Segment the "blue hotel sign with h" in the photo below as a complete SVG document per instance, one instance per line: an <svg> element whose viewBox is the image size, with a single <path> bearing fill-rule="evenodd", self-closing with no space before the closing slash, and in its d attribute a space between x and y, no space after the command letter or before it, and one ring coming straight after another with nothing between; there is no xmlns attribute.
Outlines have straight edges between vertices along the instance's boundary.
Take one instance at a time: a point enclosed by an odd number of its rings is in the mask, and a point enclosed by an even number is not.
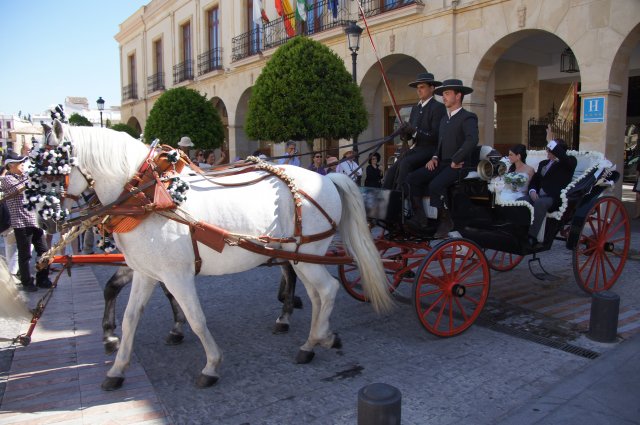
<svg viewBox="0 0 640 425"><path fill-rule="evenodd" d="M604 117L605 97L592 97L590 98L584 98L582 107L583 119L584 123L604 123Z"/></svg>

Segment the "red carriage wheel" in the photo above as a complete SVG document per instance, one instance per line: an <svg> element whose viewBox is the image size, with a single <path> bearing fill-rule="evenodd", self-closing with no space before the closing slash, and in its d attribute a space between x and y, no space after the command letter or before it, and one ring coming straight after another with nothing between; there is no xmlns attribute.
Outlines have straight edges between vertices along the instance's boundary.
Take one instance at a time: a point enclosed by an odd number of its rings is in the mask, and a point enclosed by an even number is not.
<svg viewBox="0 0 640 425"><path fill-rule="evenodd" d="M387 282L390 293L394 292L402 281L412 281L416 270L420 263L416 258L421 258L422 256L414 256L414 252L419 249L428 249L428 246L421 246L417 244L396 243L378 238L375 242L380 254L387 278ZM363 302L367 302L361 282L361 276L356 264L352 264L340 265L338 269L341 283L349 295L358 300Z"/></svg>
<svg viewBox="0 0 640 425"><path fill-rule="evenodd" d="M625 207L619 199L612 197L601 197L590 209L581 228L578 241L573 251L573 266L575 279L579 287L588 293L599 292L611 288L619 277L624 267L629 250L630 240L630 225Z"/></svg>
<svg viewBox="0 0 640 425"><path fill-rule="evenodd" d="M520 255L489 249L485 249L485 256L488 262L490 268L497 271L508 271L513 269L521 262L524 257Z"/></svg>
<svg viewBox="0 0 640 425"><path fill-rule="evenodd" d="M471 326L482 310L488 297L490 284L490 271L487 261L481 248L473 242L465 239L451 239L442 242L434 248L424 261L418 272L414 283L413 294L413 304L419 321L426 330L435 335L445 337L453 336L461 333Z"/></svg>

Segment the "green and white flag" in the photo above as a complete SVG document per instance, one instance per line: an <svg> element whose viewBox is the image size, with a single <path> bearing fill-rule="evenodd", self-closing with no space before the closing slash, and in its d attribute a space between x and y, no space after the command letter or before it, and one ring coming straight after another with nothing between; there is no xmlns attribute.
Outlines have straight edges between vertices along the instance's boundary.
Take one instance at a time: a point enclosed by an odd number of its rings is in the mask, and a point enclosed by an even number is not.
<svg viewBox="0 0 640 425"><path fill-rule="evenodd" d="M307 7L306 0L297 0L296 15L296 19L303 20L301 21L306 21L307 17Z"/></svg>

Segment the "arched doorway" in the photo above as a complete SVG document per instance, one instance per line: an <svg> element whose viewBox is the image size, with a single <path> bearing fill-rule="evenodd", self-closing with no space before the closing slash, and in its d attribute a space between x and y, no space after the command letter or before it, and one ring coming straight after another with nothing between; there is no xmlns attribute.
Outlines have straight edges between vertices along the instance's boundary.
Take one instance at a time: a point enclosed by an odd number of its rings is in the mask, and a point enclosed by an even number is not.
<svg viewBox="0 0 640 425"><path fill-rule="evenodd" d="M375 63L366 71L361 83L361 91L363 95L365 106L369 114L369 124L367 128L360 136L360 140L370 140L389 135L397 128L398 123L394 107L385 87L379 65ZM403 54L392 54L381 59L386 74L400 113L404 121L408 120L411 108L417 101L416 91L407 85L415 79L418 73L426 72L426 67L413 57ZM389 158L396 152L396 142L400 143L399 139L385 143L384 149L380 151L385 170L389 165Z"/></svg>
<svg viewBox="0 0 640 425"><path fill-rule="evenodd" d="M130 117L126 124L132 128L135 129L138 134L141 134L142 132L142 128L137 118L133 116L131 117Z"/></svg>
<svg viewBox="0 0 640 425"><path fill-rule="evenodd" d="M228 112L226 106L224 102L221 98L217 97L212 97L210 101L218 113L222 123L224 135L223 139L223 145L218 149L223 150L228 160L229 158L229 121ZM216 158L219 158L220 152L215 152Z"/></svg>
<svg viewBox="0 0 640 425"><path fill-rule="evenodd" d="M478 66L472 84L474 88L473 103L484 105L484 110L479 110L481 143L492 145L505 155L511 145L522 143L532 149L544 149L547 125L551 124L557 136L563 138L572 149L578 149L580 105L578 94L580 89L580 78L579 61L564 41L552 33L541 30L523 30L508 35L497 41L485 54Z"/></svg>

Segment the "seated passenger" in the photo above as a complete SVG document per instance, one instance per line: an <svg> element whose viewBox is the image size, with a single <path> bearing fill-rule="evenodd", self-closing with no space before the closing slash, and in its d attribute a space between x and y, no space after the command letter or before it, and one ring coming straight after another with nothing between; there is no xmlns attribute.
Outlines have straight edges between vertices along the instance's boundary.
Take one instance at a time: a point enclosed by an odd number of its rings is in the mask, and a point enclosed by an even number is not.
<svg viewBox="0 0 640 425"><path fill-rule="evenodd" d="M529 229L528 236L529 244L533 247L538 247L540 242L537 237L548 212L555 210L561 205L560 192L571 182L577 163L576 157L566 155L567 148L562 139L556 139L549 142L546 147L548 159L541 161L536 172L530 182L528 193L525 197L521 198L531 203L534 208L534 217L533 222Z"/></svg>
<svg viewBox="0 0 640 425"><path fill-rule="evenodd" d="M434 238L444 238L453 228L453 222L449 214L449 208L446 197L448 187L457 180L466 176L469 170L463 169L465 161L470 162L479 140L478 120L477 115L462 108L462 102L465 95L474 92L472 88L463 86L462 81L457 79L444 80L443 85L434 90L435 94L442 96L447 113L442 119L439 126L439 139L435 154L425 166L410 173L407 178L412 196L414 215L408 223L412 231L423 232L427 226L427 219L422 206L422 196L430 194L430 206L438 208L438 225Z"/></svg>
<svg viewBox="0 0 640 425"><path fill-rule="evenodd" d="M501 194L501 199L514 201L527 195L529 183L535 172L534 168L526 164L527 153L525 144L516 144L509 149L508 157L511 164L504 177L506 185Z"/></svg>

